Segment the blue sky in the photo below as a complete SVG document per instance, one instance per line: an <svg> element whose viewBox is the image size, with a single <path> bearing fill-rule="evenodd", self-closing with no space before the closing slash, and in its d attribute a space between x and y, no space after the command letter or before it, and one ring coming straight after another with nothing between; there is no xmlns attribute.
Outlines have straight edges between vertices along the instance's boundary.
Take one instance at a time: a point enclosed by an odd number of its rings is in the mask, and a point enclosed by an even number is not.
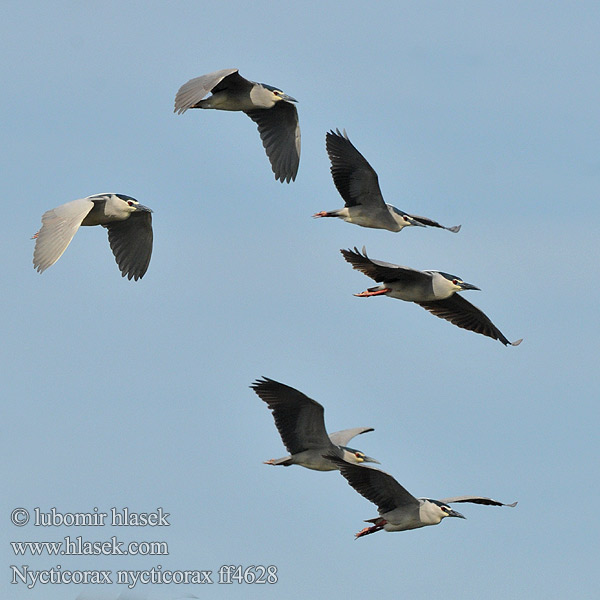
<svg viewBox="0 0 600 600"><path fill-rule="evenodd" d="M3 398L3 597L20 600L222 598L390 597L478 599L591 597L597 589L598 408L598 314L595 289L598 255L600 9L596 3L489 2L272 3L252 2L4 2L0 9L3 130L2 162L4 310L2 332ZM339 474L269 467L261 461L286 454L269 411L248 386L261 375L295 386L324 405L327 428L375 427L354 443L417 496L441 497L472 493L520 503L514 510L463 505L466 521L450 519L433 528L353 539L377 508L352 490ZM206 111L172 114L176 89L193 76L237 66L244 77L278 86L298 100L303 151L297 181L285 186L274 180L254 125L245 115ZM41 276L32 267L33 240L43 212L67 201L106 191L128 194L154 209L154 253L147 275L137 284L121 278L102 228L82 228L60 260ZM345 263L338 249L365 245L371 257L412 267L452 272L483 289L464 296L484 310L509 339L525 338L516 349L437 320L417 306L386 298L354 298L372 282ZM343 206L330 177L324 133L342 127L378 172L384 199L404 210L463 227L459 234L418 227L394 235L310 215ZM222 565L277 565L277 585L118 586L10 585L10 564L37 569L147 570L151 568L217 570ZM74 513L126 507L135 512L168 511L169 528L15 528L8 517L15 507ZM88 540L167 541L169 556L15 557L8 541L60 541L67 535Z"/></svg>

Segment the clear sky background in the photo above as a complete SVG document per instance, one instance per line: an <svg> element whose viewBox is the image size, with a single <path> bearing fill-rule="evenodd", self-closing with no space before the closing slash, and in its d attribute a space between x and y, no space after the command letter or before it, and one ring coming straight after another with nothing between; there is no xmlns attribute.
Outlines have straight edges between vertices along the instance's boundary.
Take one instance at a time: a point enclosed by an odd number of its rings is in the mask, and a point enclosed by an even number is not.
<svg viewBox="0 0 600 600"><path fill-rule="evenodd" d="M0 8L3 311L2 328L2 597L16 600L224 598L325 598L408 597L422 599L591 598L598 590L598 234L600 175L600 7L597 2L254 2L3 2ZM353 540L364 520L377 515L376 507L356 493L338 473L266 466L261 461L286 455L269 410L247 386L264 375L298 388L324 405L328 430L372 426L355 444L416 495L436 498L471 493L519 503L515 509L461 505L467 520L448 519L438 526ZM298 99L303 151L296 183L275 182L254 124L243 114L199 110L176 116L172 105L178 87L192 77L233 66L249 79L276 85ZM133 283L121 277L102 228L82 228L60 260L41 276L32 269L33 236L46 209L107 190L131 195L154 210L154 253L145 279ZM455 327L414 305L386 298L354 298L373 282L346 264L338 250L357 245L382 261L454 273L483 289L464 296L484 310L509 339L525 338L517 349ZM342 127L378 172L384 199L402 209L463 228L459 234L415 227L396 234L310 216L343 204L332 182L324 143L326 130ZM40 571L60 564L63 570L218 570L221 565L277 565L277 585L138 586L128 594L123 586L10 585L12 563ZM17 507L67 513L127 507L135 513L165 509L171 526L158 528L13 527L9 512ZM169 556L15 557L9 541L59 541L68 535L86 540L167 541Z"/></svg>

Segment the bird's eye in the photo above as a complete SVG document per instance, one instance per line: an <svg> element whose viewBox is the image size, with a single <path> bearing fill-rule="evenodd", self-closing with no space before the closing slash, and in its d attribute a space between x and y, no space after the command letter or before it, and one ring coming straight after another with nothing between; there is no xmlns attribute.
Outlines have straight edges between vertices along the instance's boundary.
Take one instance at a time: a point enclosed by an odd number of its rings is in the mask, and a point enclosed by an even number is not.
<svg viewBox="0 0 600 600"><path fill-rule="evenodd" d="M362 453L358 452L357 453L356 451L355 456L357 459L362 459Z"/></svg>
<svg viewBox="0 0 600 600"><path fill-rule="evenodd" d="M127 202L129 206L133 206L134 204L134 202L133 201L129 201Z"/></svg>
<svg viewBox="0 0 600 600"><path fill-rule="evenodd" d="M452 283L455 285L459 284L458 283L458 280L457 279L453 279Z"/></svg>
<svg viewBox="0 0 600 600"><path fill-rule="evenodd" d="M408 222L408 220L409 220L407 216L403 216L403 219Z"/></svg>

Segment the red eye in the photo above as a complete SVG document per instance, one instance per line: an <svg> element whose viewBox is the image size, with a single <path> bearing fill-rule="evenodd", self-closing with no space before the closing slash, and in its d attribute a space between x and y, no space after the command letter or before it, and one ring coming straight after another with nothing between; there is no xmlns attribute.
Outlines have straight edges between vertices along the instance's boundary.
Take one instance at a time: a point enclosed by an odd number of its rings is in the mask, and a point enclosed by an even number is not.
<svg viewBox="0 0 600 600"><path fill-rule="evenodd" d="M458 283L458 280L457 279L453 279L452 283L455 285L459 284Z"/></svg>
<svg viewBox="0 0 600 600"><path fill-rule="evenodd" d="M407 216L403 216L403 219L408 222L408 220L409 220Z"/></svg>
<svg viewBox="0 0 600 600"><path fill-rule="evenodd" d="M128 201L128 204L129 206L133 206L134 204L132 201Z"/></svg>

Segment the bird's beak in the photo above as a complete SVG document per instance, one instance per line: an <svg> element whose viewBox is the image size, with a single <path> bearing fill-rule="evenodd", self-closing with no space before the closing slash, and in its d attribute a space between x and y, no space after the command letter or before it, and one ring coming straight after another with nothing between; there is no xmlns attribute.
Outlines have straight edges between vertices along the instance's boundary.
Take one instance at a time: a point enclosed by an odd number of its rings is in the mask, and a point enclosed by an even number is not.
<svg viewBox="0 0 600 600"><path fill-rule="evenodd" d="M364 456L363 462L369 462L378 464L382 464L377 460L368 456Z"/></svg>
<svg viewBox="0 0 600 600"><path fill-rule="evenodd" d="M453 510L452 510L446 514L450 517L456 517L464 519L466 519L466 517L457 511Z"/></svg>
<svg viewBox="0 0 600 600"><path fill-rule="evenodd" d="M298 102L298 100L284 93L280 95L281 99L290 102Z"/></svg>
<svg viewBox="0 0 600 600"><path fill-rule="evenodd" d="M140 204L136 204L135 207L137 212L138 211L147 212L151 213L154 211L148 207L144 205Z"/></svg>
<svg viewBox="0 0 600 600"><path fill-rule="evenodd" d="M465 282L461 282L460 284L461 290L476 290L481 291L480 288L476 287L476 286Z"/></svg>

